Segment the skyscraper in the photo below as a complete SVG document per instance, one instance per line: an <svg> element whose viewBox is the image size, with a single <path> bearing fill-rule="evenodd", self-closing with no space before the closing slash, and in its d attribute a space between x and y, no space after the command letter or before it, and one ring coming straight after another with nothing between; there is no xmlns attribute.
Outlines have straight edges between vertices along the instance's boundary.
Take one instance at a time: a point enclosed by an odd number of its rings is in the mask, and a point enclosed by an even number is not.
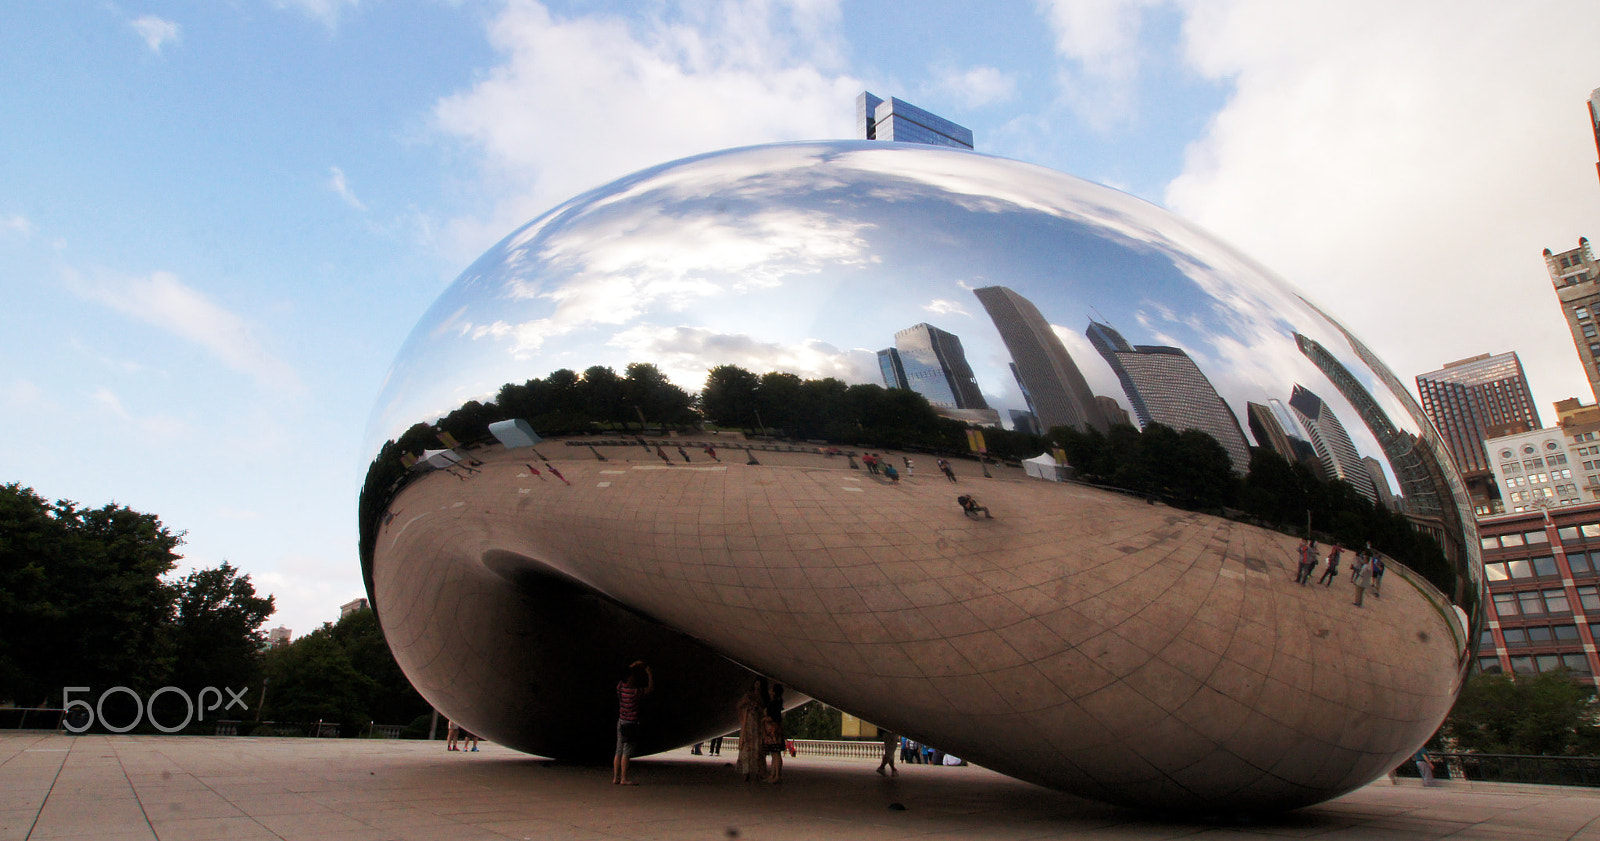
<svg viewBox="0 0 1600 841"><path fill-rule="evenodd" d="M1317 455L1329 477L1345 481L1368 500L1376 501L1377 494L1359 454L1342 423L1321 398L1301 385L1295 384L1289 404L1301 426L1308 434Z"/></svg>
<svg viewBox="0 0 1600 841"><path fill-rule="evenodd" d="M984 306L1012 357L1014 372L1026 395L1041 428L1045 431L1057 426L1068 426L1081 430L1092 428L1105 432L1109 426L1083 376L1058 336L1033 303L1007 287L994 286L975 289L974 293Z"/></svg>
<svg viewBox="0 0 1600 841"><path fill-rule="evenodd" d="M1466 490L1475 510L1488 514L1494 498L1491 464L1483 444L1489 439L1541 428L1541 423L1519 359L1514 352L1493 355L1484 354L1449 363L1439 370L1418 375L1416 381L1422 409L1445 442L1466 485Z"/></svg>
<svg viewBox="0 0 1600 841"><path fill-rule="evenodd" d="M894 346L877 352L881 375L886 388L897 388L906 389L910 388L898 350Z"/></svg>
<svg viewBox="0 0 1600 841"><path fill-rule="evenodd" d="M898 386L912 389L922 395L937 409L963 409L986 410L990 408L979 389L959 338L953 334L925 323L921 323L895 333L896 344L894 348L880 352L880 368L884 365L885 354L889 354L898 367L898 376L905 384ZM885 374L886 385L895 386L889 383L887 370Z"/></svg>
<svg viewBox="0 0 1600 841"><path fill-rule="evenodd" d="M1091 321L1086 333L1090 342L1116 373L1141 428L1158 423L1179 431L1194 429L1208 434L1225 449L1235 472L1244 473L1249 469L1249 448L1237 418L1202 371L1183 350L1165 346L1131 346L1118 331L1108 325Z"/></svg>
<svg viewBox="0 0 1600 841"><path fill-rule="evenodd" d="M893 97L885 101L864 90L857 98L857 126L861 139L918 143L968 149L974 149L972 130Z"/></svg>
<svg viewBox="0 0 1600 841"><path fill-rule="evenodd" d="M1254 402L1246 402L1247 423L1258 446L1269 449L1290 463L1301 462L1320 471L1320 463L1316 461L1314 451L1309 444L1297 434L1297 428L1278 416L1272 407Z"/></svg>
<svg viewBox="0 0 1600 841"><path fill-rule="evenodd" d="M1588 101L1588 107L1597 148L1597 154L1600 154L1600 89L1595 89L1591 94ZM1597 161L1597 171L1600 171L1600 161Z"/></svg>
<svg viewBox="0 0 1600 841"><path fill-rule="evenodd" d="M1595 262L1587 238L1579 238L1578 248L1558 253L1545 249L1543 255L1556 293L1569 326L1577 352L1596 399L1600 401L1600 325L1596 324L1596 309L1600 307L1600 265ZM1591 110L1596 106L1591 98Z"/></svg>

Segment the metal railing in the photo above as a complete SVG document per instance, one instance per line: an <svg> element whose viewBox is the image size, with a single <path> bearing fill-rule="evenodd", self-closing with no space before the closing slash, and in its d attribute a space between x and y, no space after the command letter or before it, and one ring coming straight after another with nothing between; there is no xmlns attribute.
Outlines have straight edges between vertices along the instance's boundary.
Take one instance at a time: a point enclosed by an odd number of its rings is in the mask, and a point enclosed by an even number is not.
<svg viewBox="0 0 1600 841"><path fill-rule="evenodd" d="M802 740L788 740L795 747L795 756L803 756L870 759L875 760L882 756L882 743L876 740L866 741L848 741ZM724 754L737 754L740 740L738 736L724 738L722 750Z"/></svg>
<svg viewBox="0 0 1600 841"><path fill-rule="evenodd" d="M0 711L0 729L33 730L59 730L66 712L60 708L37 708L3 707Z"/></svg>
<svg viewBox="0 0 1600 841"><path fill-rule="evenodd" d="M1537 756L1442 752L1431 752L1436 778L1475 781L1589 787L1600 787L1600 757ZM1418 777L1414 762L1407 761L1396 769L1397 776Z"/></svg>

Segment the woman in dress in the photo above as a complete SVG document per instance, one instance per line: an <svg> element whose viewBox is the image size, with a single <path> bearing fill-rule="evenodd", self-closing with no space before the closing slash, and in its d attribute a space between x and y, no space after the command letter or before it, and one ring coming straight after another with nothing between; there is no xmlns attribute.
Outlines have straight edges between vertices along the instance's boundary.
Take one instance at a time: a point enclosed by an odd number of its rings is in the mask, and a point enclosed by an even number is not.
<svg viewBox="0 0 1600 841"><path fill-rule="evenodd" d="M781 775L786 742L782 727L783 711L783 698L784 688L782 684L775 684L765 707L762 738L762 753L772 755L770 774L766 778L767 782L776 783L781 782Z"/></svg>
<svg viewBox="0 0 1600 841"><path fill-rule="evenodd" d="M740 700L737 708L740 724L737 766L746 781L765 778L767 771L762 750L762 723L767 702L766 680L758 677Z"/></svg>

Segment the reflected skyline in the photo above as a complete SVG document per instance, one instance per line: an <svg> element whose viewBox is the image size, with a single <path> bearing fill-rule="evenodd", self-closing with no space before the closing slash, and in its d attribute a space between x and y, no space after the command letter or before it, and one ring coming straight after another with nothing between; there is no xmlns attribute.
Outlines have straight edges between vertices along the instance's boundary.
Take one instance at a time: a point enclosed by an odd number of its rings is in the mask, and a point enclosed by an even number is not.
<svg viewBox="0 0 1600 841"><path fill-rule="evenodd" d="M364 574L398 660L436 708L518 749L577 758L604 740L604 664L660 647L688 674L704 663L717 680L683 692L651 751L724 730L743 668L1011 775L1114 802L1187 808L1286 808L1336 795L1382 774L1432 732L1458 690L1481 619L1477 546L1467 534L1436 434L1378 361L1332 319L1243 256L1160 208L1060 173L964 151L843 140L734 149L660 165L572 199L508 236L472 265L423 318L400 353L375 411L362 513ZM1305 529L1320 539L1377 544L1391 574L1382 596L1298 587L1288 561ZM406 468L443 431L454 431L463 460L423 458L442 469ZM950 419L977 410L1039 427L1041 438ZM525 420L539 443L509 448L486 430L501 419ZM1279 458L1310 449L1331 482L1316 486ZM1238 422L1249 417L1257 453ZM1437 501L1437 518L1412 513Z"/></svg>

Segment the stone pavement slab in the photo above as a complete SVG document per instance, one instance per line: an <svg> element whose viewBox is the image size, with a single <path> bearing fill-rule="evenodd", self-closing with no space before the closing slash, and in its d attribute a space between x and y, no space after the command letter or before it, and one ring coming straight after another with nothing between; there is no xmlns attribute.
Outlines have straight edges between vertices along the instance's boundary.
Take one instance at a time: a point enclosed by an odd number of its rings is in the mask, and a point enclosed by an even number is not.
<svg viewBox="0 0 1600 841"><path fill-rule="evenodd" d="M115 841L209 841L213 839L384 841L563 839L594 841L625 839L784 841L815 838L1025 841L1068 836L1081 839L1246 841L1268 839L1405 839L1600 840L1600 792L1556 787L1460 784L1424 789L1413 781L1381 782L1316 807L1251 820L1201 821L1136 812L1057 793L974 767L908 766L894 780L877 777L872 760L801 758L787 761L783 784L745 784L731 767L732 757L701 757L679 751L635 761L640 787L613 787L608 768L558 764L486 744L480 753L447 753L440 742L67 735L0 732L0 841L93 839Z"/></svg>

